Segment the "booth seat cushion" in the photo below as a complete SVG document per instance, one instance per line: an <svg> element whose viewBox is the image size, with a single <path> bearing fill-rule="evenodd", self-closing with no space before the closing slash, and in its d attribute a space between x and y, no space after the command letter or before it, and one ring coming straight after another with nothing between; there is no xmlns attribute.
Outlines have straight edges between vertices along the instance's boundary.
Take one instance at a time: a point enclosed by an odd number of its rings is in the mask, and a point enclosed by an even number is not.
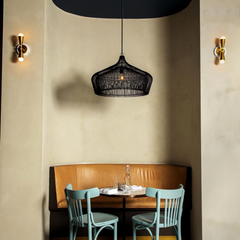
<svg viewBox="0 0 240 240"><path fill-rule="evenodd" d="M119 176L123 182L126 164L76 164L74 165L68 165L56 166L54 167L55 181L55 185L57 205L58 208L67 208L67 205L65 197L64 190L67 184L71 183L74 190L91 188L96 187L100 188L105 187L112 186L114 181L114 176ZM187 172L187 167L183 166L166 164L130 164L130 169L132 185L138 185L144 187L151 187L163 189L172 189L177 188L181 183L185 188ZM92 208L122 208L122 198L117 198L100 196L91 200ZM154 208L156 205L154 198L144 197L146 198L126 198L126 208ZM83 203L83 207L86 207L86 203Z"/></svg>

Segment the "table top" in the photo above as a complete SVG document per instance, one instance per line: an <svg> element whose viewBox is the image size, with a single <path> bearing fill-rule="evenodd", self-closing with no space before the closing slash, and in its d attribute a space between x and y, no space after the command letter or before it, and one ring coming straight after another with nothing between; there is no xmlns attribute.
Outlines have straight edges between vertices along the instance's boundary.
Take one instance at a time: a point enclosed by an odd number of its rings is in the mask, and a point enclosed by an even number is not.
<svg viewBox="0 0 240 240"><path fill-rule="evenodd" d="M131 198L146 197L146 188L144 188L137 190L130 190L130 191L126 193L122 191L118 191L118 193L112 194L103 193L102 194L101 189L112 189L112 187L103 187L105 188L100 188L100 194L101 196L122 198Z"/></svg>

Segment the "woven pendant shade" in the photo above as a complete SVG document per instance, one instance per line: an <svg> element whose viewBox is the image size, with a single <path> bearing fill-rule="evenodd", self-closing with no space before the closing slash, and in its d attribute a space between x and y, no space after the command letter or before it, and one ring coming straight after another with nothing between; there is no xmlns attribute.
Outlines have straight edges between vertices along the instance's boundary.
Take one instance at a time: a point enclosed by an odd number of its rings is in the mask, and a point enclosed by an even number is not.
<svg viewBox="0 0 240 240"><path fill-rule="evenodd" d="M149 94L152 82L152 76L146 72L143 71L127 63L124 56L122 54L116 64L96 73L92 77L92 82L95 94L102 96L111 97L132 97L143 96Z"/></svg>
<svg viewBox="0 0 240 240"><path fill-rule="evenodd" d="M152 81L152 76L146 72L143 71L127 63L124 56L123 51L123 0L121 0L121 54L119 60L116 64L109 67L96 73L92 77L92 82L95 94L100 96L113 97L134 97L148 95L151 87Z"/></svg>

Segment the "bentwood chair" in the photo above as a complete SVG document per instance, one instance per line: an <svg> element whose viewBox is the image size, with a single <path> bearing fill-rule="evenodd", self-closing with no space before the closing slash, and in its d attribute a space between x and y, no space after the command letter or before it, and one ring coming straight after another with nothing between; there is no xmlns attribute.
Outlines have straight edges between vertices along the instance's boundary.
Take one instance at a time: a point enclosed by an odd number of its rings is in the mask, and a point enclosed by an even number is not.
<svg viewBox="0 0 240 240"><path fill-rule="evenodd" d="M181 224L182 208L184 196L185 191L182 184L180 184L178 189L168 190L159 189L148 187L146 190L146 196L156 198L156 211L142 214L139 214L132 217L133 227L133 240L136 240L136 230L147 229L152 239L154 240L154 238L150 228L155 228L155 240L159 240L159 234L160 228L174 227L175 232L177 240L181 240ZM160 212L161 206L161 202L164 203L164 209L163 213Z"/></svg>
<svg viewBox="0 0 240 240"><path fill-rule="evenodd" d="M69 215L69 224L70 240L76 240L77 229L80 227L88 227L88 240L92 240L92 230L93 234L94 240L96 240L99 234L104 228L108 229L113 230L114 234L114 240L117 240L117 227L118 217L114 215L105 213L91 212L91 203L90 199L99 196L99 188L94 188L74 191L71 184L68 184L65 189L65 194L67 202ZM87 214L83 214L81 200L87 199Z"/></svg>

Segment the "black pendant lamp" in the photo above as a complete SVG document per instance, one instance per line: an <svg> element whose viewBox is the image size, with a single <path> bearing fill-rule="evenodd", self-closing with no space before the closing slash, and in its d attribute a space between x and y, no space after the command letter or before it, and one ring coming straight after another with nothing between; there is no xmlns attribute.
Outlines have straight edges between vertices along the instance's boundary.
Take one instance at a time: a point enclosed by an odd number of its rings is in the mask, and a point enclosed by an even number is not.
<svg viewBox="0 0 240 240"><path fill-rule="evenodd" d="M124 56L123 51L123 4L121 0L121 54L119 59L117 63L107 68L96 73L92 77L92 82L95 94L100 96L111 97L134 97L148 95L151 87L152 81L152 76L148 73L133 66L127 63Z"/></svg>

